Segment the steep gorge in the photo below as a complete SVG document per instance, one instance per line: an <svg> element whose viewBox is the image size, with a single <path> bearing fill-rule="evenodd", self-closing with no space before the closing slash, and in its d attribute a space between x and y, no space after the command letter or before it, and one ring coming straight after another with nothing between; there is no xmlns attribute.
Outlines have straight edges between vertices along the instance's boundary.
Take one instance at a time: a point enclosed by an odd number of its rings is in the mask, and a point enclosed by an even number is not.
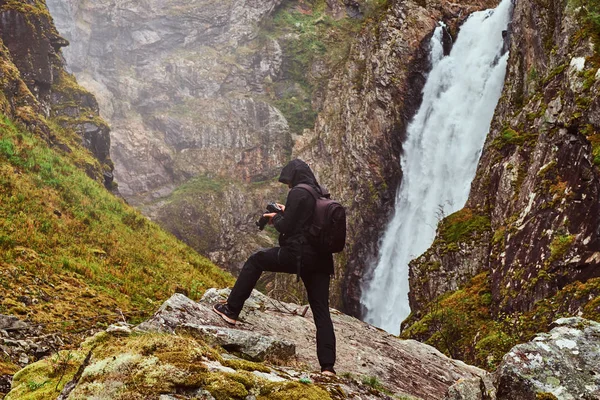
<svg viewBox="0 0 600 400"><path fill-rule="evenodd" d="M275 243L271 235L257 234L254 221L267 200L283 199L286 190L272 181L281 165L292 155L307 159L323 183L347 205L350 217L348 250L338 258L333 305L360 316L360 284L377 249L377 242L393 205L393 197L401 175L398 161L406 125L419 103L427 62L427 40L439 20L444 20L453 32L469 12L491 6L493 2L475 1L459 5L445 1L419 5L409 1L369 2L254 3L247 18L239 18L237 10L246 9L248 5L221 3L214 14L208 13L212 2L171 3L165 8L151 2L146 7L100 2L48 2L62 32L73 40L73 49L65 52L70 65L79 79L99 96L103 112L112 125L114 137L112 151L121 193L148 215L214 261L234 271L255 249ZM110 27L106 26L105 15L112 15Z"/></svg>

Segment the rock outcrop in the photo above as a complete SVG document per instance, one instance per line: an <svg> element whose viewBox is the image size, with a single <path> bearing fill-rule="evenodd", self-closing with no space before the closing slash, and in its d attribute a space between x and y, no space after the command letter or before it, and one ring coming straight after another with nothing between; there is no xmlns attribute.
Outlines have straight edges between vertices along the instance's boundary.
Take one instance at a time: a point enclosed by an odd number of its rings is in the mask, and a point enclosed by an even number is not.
<svg viewBox="0 0 600 400"><path fill-rule="evenodd" d="M62 38L57 32L52 19L44 3L32 0L26 0L19 2L4 0L0 2L0 32L2 59L2 111L8 116L20 121L54 146L67 153L73 153L73 143L82 144L91 152L92 156L74 154L73 156L90 177L103 183L107 188L112 189L113 167L109 152L110 142L108 125L98 117L98 107L94 96L77 85L73 77L66 72L60 49L68 45L68 41ZM61 128L52 130L49 125L53 124Z"/></svg>
<svg viewBox="0 0 600 400"><path fill-rule="evenodd" d="M104 399L128 396L132 398L166 398L172 396L177 398L258 399L389 399L392 394L402 398L441 399L450 385L461 379L489 379L489 375L483 370L449 359L433 348L411 340L402 340L332 309L338 344L338 359L336 368L341 377L332 379L309 372L317 368L314 325L310 311L296 304L278 302L255 291L246 304L239 323L234 329L224 323L211 309L211 305L222 300L229 290L209 289L199 304L180 294L175 294L147 321L132 329L125 325L114 326L86 341L79 350L61 353L26 368L15 375L12 390L6 399L17 399L21 393L34 390L41 399L50 398L54 386L63 387L63 398L91 397ZM54 371L64 367L61 383ZM266 359L266 363L242 361L249 358L259 361ZM32 382L47 382L36 389Z"/></svg>
<svg viewBox="0 0 600 400"><path fill-rule="evenodd" d="M375 265L380 239L392 214L397 190L402 178L400 159L407 126L421 103L421 93L429 67L429 40L438 22L442 21L450 27L446 34L447 50L451 45L451 33L455 34L460 24L469 13L496 5L490 1L471 1L458 4L444 1L434 2L391 1L378 19L366 24L353 46L346 63L328 82L324 103L313 129L295 142L294 153L311 162L318 176L348 208L348 246L343 256L339 258L341 282L337 286L334 302L346 312L359 317L363 314L360 303L362 286L369 278Z"/></svg>
<svg viewBox="0 0 600 400"><path fill-rule="evenodd" d="M497 399L502 400L559 399L569 400L600 398L600 364L598 360L600 356L600 323L574 317L561 319L553 323L553 329L548 333L539 335L531 342L515 346L503 359L496 373L498 390Z"/></svg>
<svg viewBox="0 0 600 400"><path fill-rule="evenodd" d="M452 332L462 342L456 356L469 361L493 367L514 343L529 340L536 332L546 331L553 320L561 316L579 315L594 320L600 320L600 244L598 212L600 181L598 166L598 136L600 103L598 99L598 29L591 19L592 9L571 6L565 2L516 2L510 33L510 56L505 87L495 114L466 208L442 221L435 244L410 267L410 300L413 313L407 322L405 336L417 338L450 352L439 336ZM449 229L463 233L458 240L450 240L443 233ZM469 329L459 321L472 321Z"/></svg>

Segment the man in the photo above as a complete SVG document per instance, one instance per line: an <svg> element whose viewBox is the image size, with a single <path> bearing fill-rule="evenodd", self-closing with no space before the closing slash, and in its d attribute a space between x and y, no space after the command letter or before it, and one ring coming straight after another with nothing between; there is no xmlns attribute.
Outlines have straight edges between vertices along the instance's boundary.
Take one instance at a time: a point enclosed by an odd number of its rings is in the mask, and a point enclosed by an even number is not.
<svg viewBox="0 0 600 400"><path fill-rule="evenodd" d="M216 304L213 308L227 323L235 325L244 303L249 297L263 271L298 273L306 288L311 309L313 313L316 330L317 353L322 373L335 376L334 368L336 353L335 337L328 304L330 276L334 273L333 257L331 253L321 254L307 242L304 234L311 223L316 201L310 192L297 185L308 184L318 193L322 194L321 189L310 167L303 160L295 159L288 163L282 170L279 180L290 187L285 206L279 205L283 212L264 214L270 221L280 234L279 239L280 246L255 253L245 263L226 303Z"/></svg>

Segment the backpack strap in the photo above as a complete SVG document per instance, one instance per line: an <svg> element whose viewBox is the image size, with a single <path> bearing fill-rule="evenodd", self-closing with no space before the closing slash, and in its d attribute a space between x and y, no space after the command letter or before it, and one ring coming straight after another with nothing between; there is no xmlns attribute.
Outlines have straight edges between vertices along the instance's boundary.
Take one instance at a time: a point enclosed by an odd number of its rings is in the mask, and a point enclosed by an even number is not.
<svg viewBox="0 0 600 400"><path fill-rule="evenodd" d="M315 191L313 187L307 184L304 184L302 183L295 186L306 190L313 196L315 200L319 199L321 196Z"/></svg>

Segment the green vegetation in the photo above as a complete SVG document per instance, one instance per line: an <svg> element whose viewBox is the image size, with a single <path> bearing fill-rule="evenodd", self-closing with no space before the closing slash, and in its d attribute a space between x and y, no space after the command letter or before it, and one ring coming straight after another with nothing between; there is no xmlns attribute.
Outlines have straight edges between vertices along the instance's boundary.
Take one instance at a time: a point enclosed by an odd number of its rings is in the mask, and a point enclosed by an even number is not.
<svg viewBox="0 0 600 400"><path fill-rule="evenodd" d="M313 104L313 98L316 92L324 89L325 82L346 60L350 51L350 46L353 39L363 27L363 21L346 17L337 19L328 13L326 0L311 0L307 2L294 2L284 3L274 14L272 19L263 26L261 34L263 39L276 38L282 44L284 79L274 83L270 81L265 82L270 102L282 112L288 121L292 132L301 134L304 129L313 127L318 111ZM384 2L376 0L365 3L367 11L371 14L381 12Z"/></svg>
<svg viewBox="0 0 600 400"><path fill-rule="evenodd" d="M561 235L554 237L550 245L550 249L551 253L548 262L551 263L558 260L562 259L567 252L570 248L572 244L575 239L575 235Z"/></svg>
<svg viewBox="0 0 600 400"><path fill-rule="evenodd" d="M72 162L71 153L58 153L36 136L0 115L0 251L2 255L0 281L4 296L0 304L0 312L18 314L46 324L51 328L76 333L97 324L102 324L119 319L121 311L131 319L137 320L151 313L159 302L171 296L176 288L184 288L192 298L199 298L207 287L225 286L233 281L231 277L151 222L121 200L108 193L101 184L90 179ZM26 306L19 297L26 294L38 301ZM87 150L76 148L83 154Z"/></svg>
<svg viewBox="0 0 600 400"><path fill-rule="evenodd" d="M537 333L547 331L553 321L559 318L573 315L573 309L580 310L583 318L600 321L600 278L594 278L584 282L577 281L566 286L556 294L538 302L527 312L515 312L509 315L500 313L493 303L490 276L485 272L474 277L463 287L455 292L443 295L433 301L428 305L420 319L409 317L412 323L402 332L401 337L415 339L431 345L448 355L489 370L494 370L498 365L503 355L515 345L531 340ZM532 281L543 279L548 275L543 269ZM516 280L524 272L518 269L514 273ZM521 289L525 292L536 285L531 285ZM561 243L569 241L560 239Z"/></svg>
<svg viewBox="0 0 600 400"><path fill-rule="evenodd" d="M548 84L549 82L557 76L563 73L566 68L569 67L567 63L559 65L552 70L550 72L546 77L543 82L544 85Z"/></svg>
<svg viewBox="0 0 600 400"><path fill-rule="evenodd" d="M600 0L572 0L571 3L575 8L579 8L582 17L583 23L582 25L583 35L591 36L595 43L595 49L597 53L600 52Z"/></svg>
<svg viewBox="0 0 600 400"><path fill-rule="evenodd" d="M491 230L489 217L476 213L474 209L464 208L447 217L441 221L438 227L438 235L436 241L440 241L445 244L447 250L457 250L457 244L463 242L470 240L477 239L481 233Z"/></svg>
<svg viewBox="0 0 600 400"><path fill-rule="evenodd" d="M72 378L90 350L93 356L79 384L71 396L76 398L92 397L96 394L117 398L142 398L160 393L192 392L203 388L218 400L245 399L251 392L260 400L321 400L330 399L329 393L317 385L308 385L293 381L274 383L258 377L249 372L255 370L266 372L272 371L267 365L237 360L224 360L219 349L212 348L199 339L188 336L157 334L134 334L128 337L114 337L102 332L84 343L77 351L59 353L60 360L49 358L28 366L14 376L13 390L6 399L35 399L39 400L54 399L68 381ZM203 361L217 362L235 369L235 373L219 372L209 372Z"/></svg>
<svg viewBox="0 0 600 400"><path fill-rule="evenodd" d="M429 307L428 311L423 318L413 324L400 335L404 338L413 338L434 346L449 356L487 368L492 369L498 364L502 357L516 342L516 338L503 328L502 324L493 320L490 309L492 302L488 273L483 273L474 277L464 288L435 300Z"/></svg>
<svg viewBox="0 0 600 400"><path fill-rule="evenodd" d="M596 166L600 166L600 133L596 132L594 128L591 124L587 124L582 131L582 132L586 137L592 146L592 150L593 162Z"/></svg>
<svg viewBox="0 0 600 400"><path fill-rule="evenodd" d="M509 127L505 127L501 133L492 141L492 146L498 150L501 150L508 146L520 146L526 143L535 139L537 135L527 134L522 134L516 131Z"/></svg>
<svg viewBox="0 0 600 400"><path fill-rule="evenodd" d="M390 395L394 394L383 386L383 385L376 376L364 376L361 380L362 383L366 385L371 387L376 390L389 395Z"/></svg>

